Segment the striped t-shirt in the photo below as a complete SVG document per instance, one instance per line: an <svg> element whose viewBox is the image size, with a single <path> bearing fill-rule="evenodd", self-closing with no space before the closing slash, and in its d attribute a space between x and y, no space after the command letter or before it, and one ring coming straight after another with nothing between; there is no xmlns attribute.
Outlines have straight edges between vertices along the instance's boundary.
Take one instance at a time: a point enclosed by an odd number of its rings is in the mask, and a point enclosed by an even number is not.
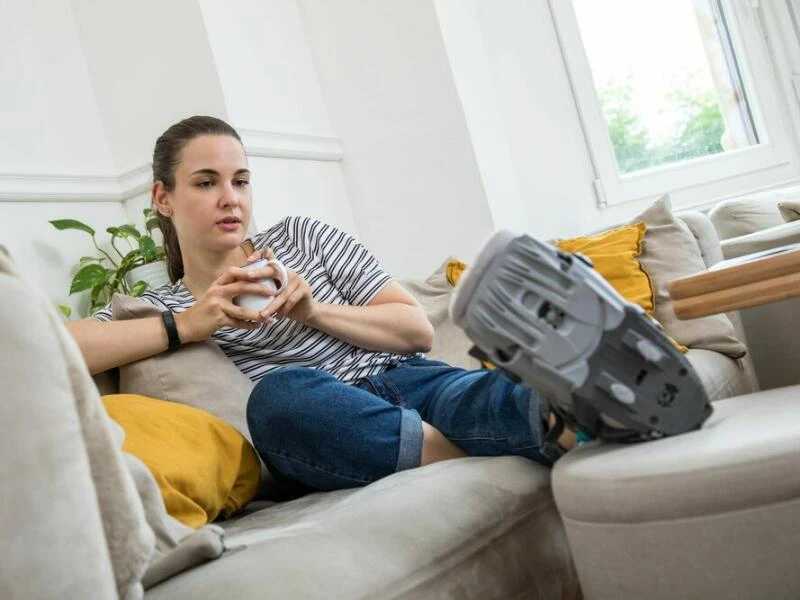
<svg viewBox="0 0 800 600"><path fill-rule="evenodd" d="M289 217L253 237L255 248L263 250L271 248L282 263L306 278L316 302L333 304L367 305L392 279L381 269L378 262L362 245L349 235L317 220L303 217ZM411 356L363 349L321 331L284 317L271 324L262 324L258 329L248 330L227 327L219 329L212 338L241 371L254 381L258 381L271 371L285 366L299 366L323 369L347 384L381 372L391 363ZM178 314L192 306L196 300L180 280L143 293L141 299ZM99 321L112 320L110 304L94 315Z"/></svg>

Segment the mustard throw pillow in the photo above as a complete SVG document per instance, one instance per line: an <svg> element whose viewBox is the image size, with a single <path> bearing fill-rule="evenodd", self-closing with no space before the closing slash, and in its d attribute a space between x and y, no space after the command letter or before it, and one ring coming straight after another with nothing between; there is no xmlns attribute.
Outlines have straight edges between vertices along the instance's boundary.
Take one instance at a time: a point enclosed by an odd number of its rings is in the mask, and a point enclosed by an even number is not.
<svg viewBox="0 0 800 600"><path fill-rule="evenodd" d="M632 225L620 227L597 235L560 240L555 241L555 245L566 252L583 254L591 259L597 272L625 299L642 307L652 317L654 313L654 294L650 278L636 258L641 254L646 227L645 223L637 223Z"/></svg>
<svg viewBox="0 0 800 600"><path fill-rule="evenodd" d="M247 440L234 428L211 414L193 407L134 394L117 394L102 396L108 415L126 431L122 449L141 460L148 468L159 486L168 514L190 527L197 528L215 520L220 514L227 517L242 509L255 495L259 485L261 468L256 452Z"/></svg>

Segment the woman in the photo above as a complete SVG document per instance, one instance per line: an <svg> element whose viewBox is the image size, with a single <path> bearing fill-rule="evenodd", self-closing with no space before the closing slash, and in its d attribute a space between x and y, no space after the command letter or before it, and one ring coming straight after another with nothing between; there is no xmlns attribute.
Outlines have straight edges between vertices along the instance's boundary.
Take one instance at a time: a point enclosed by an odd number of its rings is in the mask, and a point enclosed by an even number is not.
<svg viewBox="0 0 800 600"><path fill-rule="evenodd" d="M382 270L375 259L351 236L310 218L290 217L253 237L257 253L246 257L240 247L251 219L252 197L247 159L237 132L226 123L213 117L191 117L170 127L155 143L152 199L165 240L171 284L146 292L142 298L168 311L163 317L113 322L109 306L92 318L68 324L93 374L183 345L212 338L243 372L257 383L248 401L247 416L254 446L275 476L315 489L328 490L363 485L397 471L465 455L518 454L549 465L564 452L558 444L544 439L547 426L539 396L526 386L515 384L496 371L465 371L420 356L432 346L433 329L417 301ZM260 313L235 305L233 299L242 294L272 295L258 280L278 275L271 266L248 272L240 265L257 260L268 247L288 269L288 283Z"/></svg>

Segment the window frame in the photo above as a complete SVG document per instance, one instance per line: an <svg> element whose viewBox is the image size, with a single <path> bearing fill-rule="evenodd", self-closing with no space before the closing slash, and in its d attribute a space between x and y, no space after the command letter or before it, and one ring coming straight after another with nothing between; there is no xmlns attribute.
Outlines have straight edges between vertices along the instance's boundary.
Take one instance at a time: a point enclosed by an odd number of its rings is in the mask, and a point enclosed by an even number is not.
<svg viewBox="0 0 800 600"><path fill-rule="evenodd" d="M721 199L748 192L763 190L797 181L800 172L796 139L793 134L793 126L782 88L775 73L770 48L766 45L759 4L750 0L720 0L728 25L732 46L751 105L755 126L761 141L758 145L623 174L619 170L587 56L583 44L572 0L549 0L549 6L595 175L594 186L599 208L658 197L669 192L675 206L696 206L709 205Z"/></svg>

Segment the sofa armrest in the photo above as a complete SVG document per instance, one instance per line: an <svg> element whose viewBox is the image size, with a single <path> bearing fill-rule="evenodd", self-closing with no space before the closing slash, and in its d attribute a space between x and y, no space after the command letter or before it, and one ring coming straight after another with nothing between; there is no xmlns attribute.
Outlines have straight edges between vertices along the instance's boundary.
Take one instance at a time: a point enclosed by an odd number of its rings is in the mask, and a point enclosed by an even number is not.
<svg viewBox="0 0 800 600"><path fill-rule="evenodd" d="M725 258L729 259L757 252L800 242L800 220L787 223L722 241L721 246Z"/></svg>
<svg viewBox="0 0 800 600"><path fill-rule="evenodd" d="M749 354L753 362L759 383L762 389L771 389L800 383L800 372L796 367L796 357L800 355L800 339L796 335L794 326L800 313L800 297L746 309L739 311L746 334ZM800 242L800 221L794 221L749 234L722 241L721 245L725 258L729 259L753 253Z"/></svg>

